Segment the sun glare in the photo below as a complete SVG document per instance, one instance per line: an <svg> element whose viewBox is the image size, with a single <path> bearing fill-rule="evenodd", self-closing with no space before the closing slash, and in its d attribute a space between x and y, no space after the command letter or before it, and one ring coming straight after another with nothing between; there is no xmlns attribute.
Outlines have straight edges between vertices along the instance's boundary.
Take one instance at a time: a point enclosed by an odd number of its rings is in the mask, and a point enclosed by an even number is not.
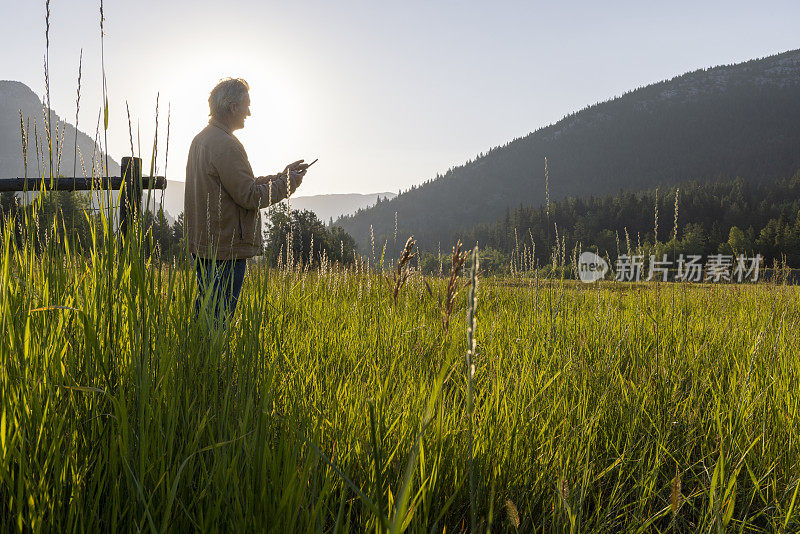
<svg viewBox="0 0 800 534"><path fill-rule="evenodd" d="M310 134L306 126L309 93L294 82L296 78L288 62L255 53L243 54L226 49L209 54L186 54L176 68L164 72L162 97L170 100L172 104L174 133L183 133L190 140L208 121L208 93L223 78L236 77L245 79L250 86L251 116L247 118L244 129L237 131L236 135L243 143L256 174L269 174L286 164L288 158L305 156L298 152L305 136ZM182 149L177 147L176 157L182 157Z"/></svg>

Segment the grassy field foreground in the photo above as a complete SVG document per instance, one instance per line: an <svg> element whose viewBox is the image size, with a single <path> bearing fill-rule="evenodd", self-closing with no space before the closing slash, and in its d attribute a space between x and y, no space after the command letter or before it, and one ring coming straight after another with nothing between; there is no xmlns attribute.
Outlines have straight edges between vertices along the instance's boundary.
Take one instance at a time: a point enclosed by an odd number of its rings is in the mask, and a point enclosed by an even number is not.
<svg viewBox="0 0 800 534"><path fill-rule="evenodd" d="M2 247L0 357L0 529L76 531L257 530L326 532L395 530L447 532L469 530L473 517L480 530L539 532L695 531L795 531L798 527L798 412L800 307L796 287L720 285L584 286L575 282L519 280L514 286L482 279L478 290L473 414L468 408L466 275L445 333L439 300L446 282L412 276L394 300L383 275L348 272L307 273L251 267L231 331L206 334L191 320L194 280L190 267L143 265L136 250L99 244L90 258L77 256L50 242L34 255L31 247L15 248L7 237Z"/></svg>

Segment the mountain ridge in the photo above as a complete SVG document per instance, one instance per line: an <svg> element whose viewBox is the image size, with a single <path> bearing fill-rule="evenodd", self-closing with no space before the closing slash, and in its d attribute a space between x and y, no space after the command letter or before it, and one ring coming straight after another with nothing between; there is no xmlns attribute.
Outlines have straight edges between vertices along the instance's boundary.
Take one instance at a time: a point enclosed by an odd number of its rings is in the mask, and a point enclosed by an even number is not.
<svg viewBox="0 0 800 534"><path fill-rule="evenodd" d="M508 209L522 204L536 206L547 202L543 158L548 157L550 200L615 192L621 189L639 190L691 180L705 181L723 177L760 181L790 176L800 167L800 63L800 50L794 50L733 65L700 69L629 91L609 100L586 107L522 137L518 137L401 194L394 199L337 221L365 249L372 229L378 242L393 234L397 212L398 231L405 235L414 234L421 247L435 250L439 244L446 247L456 232L499 219Z"/></svg>
<svg viewBox="0 0 800 534"><path fill-rule="evenodd" d="M32 90L22 82L11 80L0 80L0 178L24 177L26 173L25 161L27 160L27 177L49 175L49 158L45 120L46 106ZM55 173L71 176L75 167L77 175L82 176L91 174L92 161L99 165L98 157L100 152L93 139L79 129L77 138L78 164L74 165L75 139L75 126L64 120L51 108L50 128L53 150ZM27 159L23 157L20 123L20 110L25 127L27 142ZM112 158L108 157L109 175L119 175L120 171L119 163ZM61 160L59 165L56 139L63 140L61 147Z"/></svg>

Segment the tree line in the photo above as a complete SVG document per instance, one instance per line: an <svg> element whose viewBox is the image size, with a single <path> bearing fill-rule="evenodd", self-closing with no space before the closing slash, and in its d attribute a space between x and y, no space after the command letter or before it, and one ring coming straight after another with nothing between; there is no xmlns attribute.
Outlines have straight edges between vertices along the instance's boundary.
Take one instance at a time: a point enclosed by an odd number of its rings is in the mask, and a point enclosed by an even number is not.
<svg viewBox="0 0 800 534"><path fill-rule="evenodd" d="M760 254L769 266L774 261L784 262L791 267L800 267L800 170L791 177L762 183L749 182L740 178L701 183L690 182L677 187L653 189L643 192L622 191L612 196L577 198L572 197L540 207L522 206L506 212L504 217L494 223L478 225L456 235L466 244L478 243L481 248L494 249L511 256L524 248L534 249L540 263L548 263L553 254L567 255L568 261L573 250L592 250L603 256L615 258L633 251L647 250L676 257L680 255L743 254L749 256Z"/></svg>

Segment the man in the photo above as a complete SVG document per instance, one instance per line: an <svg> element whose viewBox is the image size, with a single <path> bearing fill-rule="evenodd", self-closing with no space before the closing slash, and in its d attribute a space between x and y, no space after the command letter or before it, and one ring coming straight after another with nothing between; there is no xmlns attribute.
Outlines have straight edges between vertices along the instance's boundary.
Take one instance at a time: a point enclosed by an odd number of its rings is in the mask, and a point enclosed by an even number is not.
<svg viewBox="0 0 800 534"><path fill-rule="evenodd" d="M288 165L281 174L255 178L244 148L232 132L244 127L245 118L250 116L249 85L242 79L224 79L212 90L209 97L210 122L194 139L189 150L186 173L184 216L188 249L196 260L198 293L195 308L196 316L208 297L206 305L213 312L215 317L225 323L235 310L246 270L246 259L259 253L262 243L260 210L289 196L301 184L308 165L301 160Z"/></svg>

